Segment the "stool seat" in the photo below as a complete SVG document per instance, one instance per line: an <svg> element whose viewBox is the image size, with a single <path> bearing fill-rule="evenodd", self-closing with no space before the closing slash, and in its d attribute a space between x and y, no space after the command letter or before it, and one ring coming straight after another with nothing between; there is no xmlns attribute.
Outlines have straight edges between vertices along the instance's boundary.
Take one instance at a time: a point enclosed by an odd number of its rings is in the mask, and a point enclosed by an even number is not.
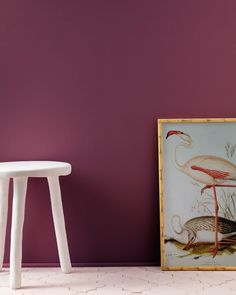
<svg viewBox="0 0 236 295"><path fill-rule="evenodd" d="M52 161L18 161L14 162L0 162L0 177L10 177L8 178L24 176L31 177L39 177L58 176L67 175L71 173L71 166L69 163Z"/></svg>
<svg viewBox="0 0 236 295"><path fill-rule="evenodd" d="M8 205L9 182L12 177L13 179L13 192L12 215L11 238L10 261L10 285L12 289L17 289L21 287L21 273L22 251L23 228L25 211L25 204L27 188L28 178L33 177L46 177L48 181L53 219L55 231L59 257L61 268L64 273L69 273L71 270L71 264L66 233L60 187L59 176L67 175L71 173L71 167L70 163L50 161L18 161L16 162L0 162L0 272L2 268L5 245Z"/></svg>

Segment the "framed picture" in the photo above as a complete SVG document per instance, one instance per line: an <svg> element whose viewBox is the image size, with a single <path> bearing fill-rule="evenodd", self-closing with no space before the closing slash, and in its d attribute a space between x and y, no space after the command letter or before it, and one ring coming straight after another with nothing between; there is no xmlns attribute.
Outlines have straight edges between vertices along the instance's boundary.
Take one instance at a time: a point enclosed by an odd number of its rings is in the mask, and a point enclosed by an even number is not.
<svg viewBox="0 0 236 295"><path fill-rule="evenodd" d="M225 119L158 119L158 143L159 165L160 218L161 234L161 265L163 270L236 270L236 119L229 118Z"/></svg>

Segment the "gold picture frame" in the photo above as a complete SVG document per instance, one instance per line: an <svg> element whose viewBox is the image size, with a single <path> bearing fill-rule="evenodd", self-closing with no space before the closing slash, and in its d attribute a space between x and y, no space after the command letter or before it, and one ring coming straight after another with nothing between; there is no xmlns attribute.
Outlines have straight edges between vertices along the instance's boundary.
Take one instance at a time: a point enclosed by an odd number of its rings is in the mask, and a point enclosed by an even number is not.
<svg viewBox="0 0 236 295"><path fill-rule="evenodd" d="M173 173L168 173L167 169L172 164L168 164L169 166L165 166L165 162L166 158L169 162L169 157L166 156L166 151L164 150L166 146L166 140L164 143L164 139L168 135L163 133L167 131L172 131L168 134L178 134L179 129L183 129L186 131L188 128L190 129L197 134L201 134L201 139L207 136L206 140L209 140L209 136L211 137L216 136L213 138L217 143L220 140L217 132L216 132L219 127L222 131L229 129L229 138L232 134L232 131L235 126L235 131L236 129L236 118L202 118L198 119L157 119L158 137L158 150L159 192L160 223L161 256L161 266L162 270L236 270L236 244L228 244L231 246L226 246L226 250L227 248L232 246L233 253L235 249L235 255L229 253L225 250L221 250L220 246L217 253L214 252L214 258L212 253L205 253L204 250L202 256L196 256L196 254L191 254L199 248L194 243L195 250L189 253L190 250L177 249L177 246L171 245L172 249L176 248L179 253L185 251L187 252L187 256L186 260L183 259L184 255L178 260L170 250L168 257L167 255L166 244L168 244L170 240L166 242L165 239L166 230L165 225L165 218L166 212L164 211L168 209L168 200L164 190L168 190L165 186L168 181L168 177L170 178ZM216 218L218 211L215 211L215 216L213 213L212 217L208 217L213 227L213 219L218 221L217 225L215 222L214 224L214 228L219 230L215 231L215 239L217 235L217 241L219 245L220 243L218 240L218 236L221 235L220 231L221 227L217 227L220 222L226 221L231 225L230 221L229 221L223 216L221 221L220 213L217 220ZM223 148L219 149L217 148L214 154L214 149L216 145L211 147L210 146L206 149L211 151L214 155L210 160L214 157L217 159L222 159ZM220 176L224 178L221 182L217 182L214 185L214 190L216 186L224 186L218 183L225 183L230 177L225 175L221 169L222 174L213 174L219 177L214 180L219 181ZM213 169L206 169L206 167L204 171L196 171L202 175L206 172L209 173L216 173L217 171ZM194 219L198 220L205 221L207 216L204 215ZM223 132L224 137L222 137L222 144L224 143L227 132ZM236 144L236 131L235 132L235 137L232 138ZM193 169L201 169L197 166L193 166L192 164ZM210 234L212 237L212 229L210 229L209 236L210 241ZM236 145L228 146L233 149ZM179 195L177 194L176 198L177 198L179 203ZM226 251L226 254L222 254L221 251ZM204 141L199 140L199 145ZM201 130L197 132L198 126ZM229 256L232 263L229 263ZM178 262L171 262L171 259ZM187 134L187 132L182 132L182 134ZM229 190L233 190L235 188L229 188ZM227 188L218 188L223 190ZM235 216L235 225L236 223L236 214ZM174 209L174 205L170 204ZM187 181L187 176L184 180ZM191 266L191 261L194 263ZM217 155L219 151L220 156ZM228 158L226 161L230 162ZM175 174L175 170L171 168L174 172ZM225 123L231 123L229 124L223 124ZM173 128L174 125L177 128ZM195 190L193 194L196 194ZM185 139L188 140L187 136ZM196 126L191 128L191 126ZM203 126L206 128L201 128ZM181 137L181 132L179 134ZM188 184L189 188L191 186ZM232 256L234 258L232 261ZM234 226L234 223L231 224ZM197 232L200 233L200 230ZM214 131L212 134L212 130ZM194 157L195 159L198 157ZM173 259L171 258L173 255ZM235 183L236 186L236 180Z"/></svg>

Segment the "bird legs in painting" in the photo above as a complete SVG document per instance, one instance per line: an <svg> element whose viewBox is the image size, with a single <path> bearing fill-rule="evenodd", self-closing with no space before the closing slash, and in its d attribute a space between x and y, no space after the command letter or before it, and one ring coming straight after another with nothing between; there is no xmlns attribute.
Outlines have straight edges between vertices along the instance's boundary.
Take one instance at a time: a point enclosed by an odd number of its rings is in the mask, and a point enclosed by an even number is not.
<svg viewBox="0 0 236 295"><path fill-rule="evenodd" d="M183 249L184 250L188 250L194 246L193 240L192 239L189 241L188 242Z"/></svg>
<svg viewBox="0 0 236 295"><path fill-rule="evenodd" d="M236 187L236 185L224 185L217 184L213 185L207 185L201 190L201 194L207 189L213 188L213 192L215 203L215 244L214 248L210 249L210 253L214 254L213 255L213 259L215 257L218 251L219 246L218 235L218 212L219 208L218 203L216 191L216 187Z"/></svg>
<svg viewBox="0 0 236 295"><path fill-rule="evenodd" d="M215 204L215 243L214 247L209 250L210 254L211 252L213 256L213 259L215 257L217 253L219 248L218 231L218 211L219 209L217 197L215 185L212 185L211 188L212 186L214 196ZM193 247L197 246L198 243L195 244L193 243L195 239L192 237L188 242L183 249L184 250L188 250ZM210 188L210 186L206 186L208 187L206 188Z"/></svg>
<svg viewBox="0 0 236 295"><path fill-rule="evenodd" d="M216 192L216 190L215 186L212 186L215 202L215 244L214 248L213 248L208 251L213 254L213 258L215 257L218 251L219 244L218 239L218 212L219 208L218 203Z"/></svg>

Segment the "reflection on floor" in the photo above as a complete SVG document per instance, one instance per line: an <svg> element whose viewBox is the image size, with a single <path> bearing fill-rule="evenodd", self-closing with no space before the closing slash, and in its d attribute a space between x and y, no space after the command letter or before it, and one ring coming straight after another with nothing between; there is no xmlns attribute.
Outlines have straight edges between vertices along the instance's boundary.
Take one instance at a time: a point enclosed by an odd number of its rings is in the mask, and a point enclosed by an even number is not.
<svg viewBox="0 0 236 295"><path fill-rule="evenodd" d="M16 291L9 289L9 269L4 269L0 274L0 295L16 294L19 295L25 294L34 295L34 294L47 295L87 294L94 295L116 295L121 294L126 295L141 294L145 295L158 294L176 295L201 294L235 294L236 290L236 272L228 271L211 271L207 272L199 271L194 272L190 271L162 272L159 267L112 267L94 268L73 268L72 274L62 274L59 268L24 268L22 272L22 288Z"/></svg>

